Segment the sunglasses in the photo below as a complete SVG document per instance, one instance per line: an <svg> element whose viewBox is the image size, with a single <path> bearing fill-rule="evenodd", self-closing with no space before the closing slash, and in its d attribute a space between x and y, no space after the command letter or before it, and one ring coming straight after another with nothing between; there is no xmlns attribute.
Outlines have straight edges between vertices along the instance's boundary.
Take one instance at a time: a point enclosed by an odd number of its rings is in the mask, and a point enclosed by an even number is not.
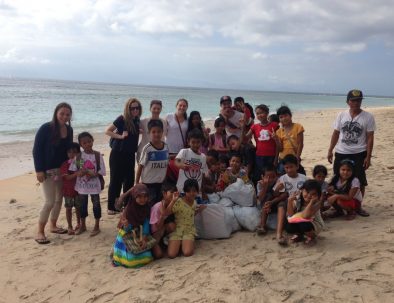
<svg viewBox="0 0 394 303"><path fill-rule="evenodd" d="M136 110L140 110L140 107L139 106L135 107L132 106L128 108L132 111Z"/></svg>

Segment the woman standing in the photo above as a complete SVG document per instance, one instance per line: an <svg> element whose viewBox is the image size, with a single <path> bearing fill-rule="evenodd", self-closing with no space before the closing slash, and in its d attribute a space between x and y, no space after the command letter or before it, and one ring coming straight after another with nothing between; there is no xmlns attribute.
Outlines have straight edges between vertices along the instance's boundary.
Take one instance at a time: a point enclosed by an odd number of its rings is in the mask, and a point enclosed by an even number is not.
<svg viewBox="0 0 394 303"><path fill-rule="evenodd" d="M162 101L158 100L152 100L150 104L151 117L149 118L142 119L140 123L141 135L141 140L138 146L137 157L137 162L139 162L142 150L146 144L148 144L150 140L149 135L148 128L148 124L150 120L161 120L163 123L163 134L165 135L167 132L167 122L163 119L160 118L160 114L162 110Z"/></svg>
<svg viewBox="0 0 394 303"><path fill-rule="evenodd" d="M62 200L62 182L59 169L63 162L67 160L67 147L72 143L73 137L73 130L70 123L72 112L71 106L67 103L60 103L55 108L52 120L42 125L36 133L33 150L33 157L37 180L42 184L42 190L44 195L45 203L40 213L38 225L38 232L35 241L40 244L46 244L50 242L45 235L45 227L50 216L50 231L53 233L64 234L68 231L57 226L57 221L60 213Z"/></svg>
<svg viewBox="0 0 394 303"><path fill-rule="evenodd" d="M106 130L105 134L111 137L110 143L111 147L111 151L109 160L110 172L110 181L108 191L108 214L113 215L117 213L115 206L115 199L119 197L123 185L123 192L127 192L134 184L135 172L135 154L137 150L140 128L140 117L142 113L142 107L140 101L135 98L130 98L125 105L123 115L120 115Z"/></svg>
<svg viewBox="0 0 394 303"><path fill-rule="evenodd" d="M187 143L186 139L186 135L188 127L187 113L188 105L188 101L185 99L179 99L176 104L176 112L173 114L168 114L166 118L167 124L168 130L167 128L166 142L168 146L170 157L175 158L175 157L181 149L185 148Z"/></svg>

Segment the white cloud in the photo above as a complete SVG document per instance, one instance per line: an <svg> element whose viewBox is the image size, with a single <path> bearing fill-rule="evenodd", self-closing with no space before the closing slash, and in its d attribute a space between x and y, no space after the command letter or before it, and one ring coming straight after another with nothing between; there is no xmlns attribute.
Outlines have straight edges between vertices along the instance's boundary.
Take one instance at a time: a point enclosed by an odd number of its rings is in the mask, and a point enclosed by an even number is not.
<svg viewBox="0 0 394 303"><path fill-rule="evenodd" d="M27 55L22 55L16 48L12 48L2 54L0 52L0 62L3 63L28 64L49 64L50 60Z"/></svg>
<svg viewBox="0 0 394 303"><path fill-rule="evenodd" d="M166 0L81 0L77 1L61 0L0 0L0 71L5 65L46 64L46 76L61 72L69 77L84 75L85 79L102 77L123 82L144 81L151 83L158 79L164 84L169 83L175 86L179 82L191 85L195 79L203 79L204 83L231 87L243 81L249 85L267 83L297 85L301 83L328 83L340 73L345 79L344 71L351 70L350 63L358 67L369 66L379 71L390 66L387 62L393 62L394 22L392 0L338 0L324 1L302 0L188 0L184 1ZM374 51L385 55L386 62L381 65L372 62L376 56ZM38 74L43 70L30 68L28 72ZM117 68L122 70L122 79L118 74ZM11 74L18 68L7 70ZM353 60L359 60L364 64L358 64ZM27 71L20 68L21 74Z"/></svg>
<svg viewBox="0 0 394 303"><path fill-rule="evenodd" d="M260 59L264 59L268 58L268 55L264 54L260 52L257 52L252 54L252 59L256 60Z"/></svg>
<svg viewBox="0 0 394 303"><path fill-rule="evenodd" d="M307 49L311 50L310 44L318 45L313 49L325 52L330 43L338 47L344 52L353 52L354 48L345 46L350 43L360 45L378 36L387 38L390 42L394 37L394 20L391 16L393 11L391 1L351 0L345 2L337 0L319 2L310 0L293 1L255 0L231 0L223 2L218 0L207 2L202 0L186 1L169 0L165 1L154 0L148 1L102 0L96 1L91 0L69 1L65 0L41 1L6 0L2 2L3 9L0 9L1 25L6 38L13 36L21 38L26 35L45 40L41 35L46 33L52 39L65 37L72 40L85 35L102 36L117 34L128 35L142 34L164 36L181 35L188 39L209 39L217 35L230 40L233 44L250 45L263 47L291 43L305 44Z"/></svg>

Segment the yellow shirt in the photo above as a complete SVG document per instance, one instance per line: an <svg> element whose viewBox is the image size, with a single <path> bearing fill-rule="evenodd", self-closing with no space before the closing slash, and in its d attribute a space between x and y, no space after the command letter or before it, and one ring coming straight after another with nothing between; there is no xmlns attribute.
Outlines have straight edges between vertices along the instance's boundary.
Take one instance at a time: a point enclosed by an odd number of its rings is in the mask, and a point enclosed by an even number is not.
<svg viewBox="0 0 394 303"><path fill-rule="evenodd" d="M298 135L304 132L304 129L302 125L297 123L293 123L292 127L289 132L288 130L287 133L282 127L276 131L276 134L280 141L283 147L282 151L279 154L279 158L282 159L288 154L292 154L296 156L296 152L298 147L297 139Z"/></svg>

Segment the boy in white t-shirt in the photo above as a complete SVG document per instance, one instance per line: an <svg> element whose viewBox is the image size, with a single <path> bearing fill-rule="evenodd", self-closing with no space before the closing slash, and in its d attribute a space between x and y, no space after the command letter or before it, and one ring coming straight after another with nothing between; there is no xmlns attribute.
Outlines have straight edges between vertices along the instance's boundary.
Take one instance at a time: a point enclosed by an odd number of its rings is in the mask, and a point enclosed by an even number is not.
<svg viewBox="0 0 394 303"><path fill-rule="evenodd" d="M143 147L136 175L136 183L141 182L147 186L149 191L149 205L151 206L162 198L161 191L161 186L165 179L169 160L169 153L167 144L162 141L163 131L163 122L160 120L153 120L153 119L148 122L148 130L150 138L150 142Z"/></svg>
<svg viewBox="0 0 394 303"><path fill-rule="evenodd" d="M203 133L198 129L194 129L188 133L188 144L191 148L181 149L176 158L176 166L180 169L178 178L177 183L177 188L179 192L182 192L185 181L189 179L195 179L198 183L200 189L201 187L202 180L204 176L208 171L205 154L199 152L203 139Z"/></svg>
<svg viewBox="0 0 394 303"><path fill-rule="evenodd" d="M283 167L286 173L279 178L276 184L273 189L277 192L286 192L288 197L293 195L295 193L299 193L303 185L306 180L306 176L297 172L299 167L299 165L297 157L291 154L287 154L282 160ZM286 245L287 241L283 235L283 232L285 223L285 219L287 204L287 199L278 204L277 240L280 245Z"/></svg>

